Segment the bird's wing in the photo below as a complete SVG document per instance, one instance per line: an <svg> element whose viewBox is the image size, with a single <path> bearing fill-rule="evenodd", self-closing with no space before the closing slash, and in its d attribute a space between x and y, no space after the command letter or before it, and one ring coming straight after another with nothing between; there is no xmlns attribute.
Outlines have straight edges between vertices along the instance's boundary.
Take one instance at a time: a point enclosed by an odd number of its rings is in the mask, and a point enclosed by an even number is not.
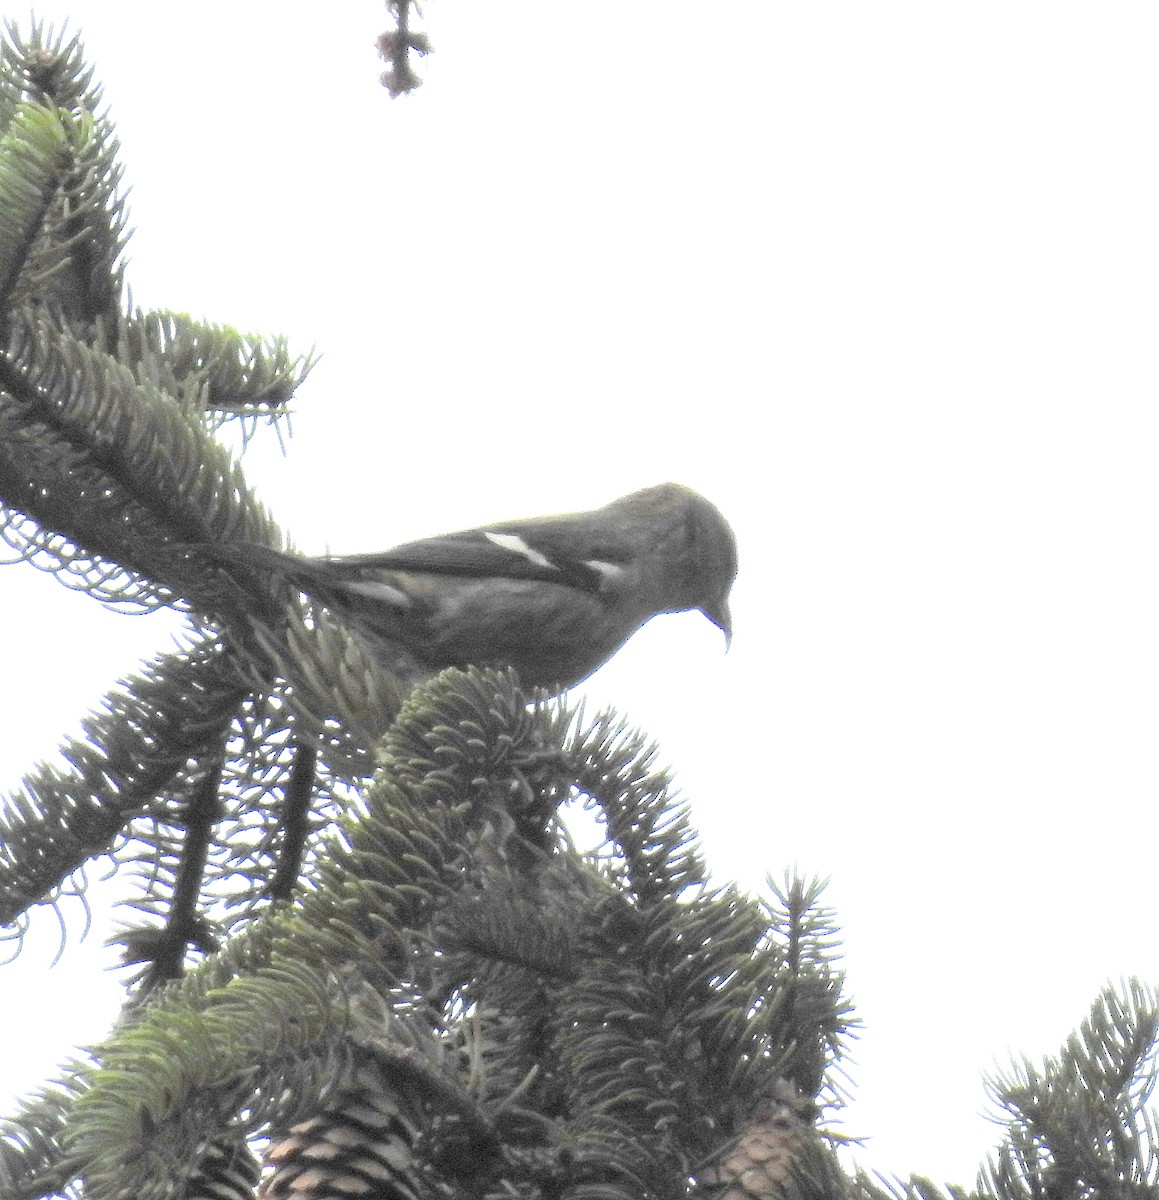
<svg viewBox="0 0 1159 1200"><path fill-rule="evenodd" d="M570 547L551 522L534 529L520 529L520 522L505 526L473 530L424 539L375 554L334 557L325 561L334 569L406 571L471 578L498 578L551 582L598 594L611 575L618 572L630 556L625 548L610 545L598 547L583 541Z"/></svg>

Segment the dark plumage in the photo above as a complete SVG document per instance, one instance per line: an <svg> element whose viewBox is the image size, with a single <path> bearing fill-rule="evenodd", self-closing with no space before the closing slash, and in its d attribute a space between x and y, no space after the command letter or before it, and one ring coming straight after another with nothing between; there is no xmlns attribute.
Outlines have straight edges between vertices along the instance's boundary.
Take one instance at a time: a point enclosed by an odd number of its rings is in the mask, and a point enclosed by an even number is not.
<svg viewBox="0 0 1159 1200"><path fill-rule="evenodd" d="M250 561L271 566L295 586L350 619L369 635L400 645L432 673L448 666L513 666L525 685L556 689L573 685L597 669L653 615L698 609L731 638L728 597L737 569L735 536L717 509L694 491L671 482L635 492L594 511L510 521L417 541L378 554L308 558L256 547Z"/></svg>

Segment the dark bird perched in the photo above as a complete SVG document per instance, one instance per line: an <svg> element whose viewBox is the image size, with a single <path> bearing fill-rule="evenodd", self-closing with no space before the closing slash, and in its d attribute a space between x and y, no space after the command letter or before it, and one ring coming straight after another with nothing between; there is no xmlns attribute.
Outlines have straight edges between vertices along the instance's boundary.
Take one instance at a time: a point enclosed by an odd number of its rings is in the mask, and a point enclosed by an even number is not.
<svg viewBox="0 0 1159 1200"><path fill-rule="evenodd" d="M644 623L657 614L698 609L731 639L728 597L737 569L735 537L717 508L691 489L669 482L639 491L592 511L511 521L414 542L378 554L308 558L254 546L248 561L272 567L294 586L351 620L369 636L398 644L432 673L449 666L513 666L525 686L558 689L580 682L610 658Z"/></svg>

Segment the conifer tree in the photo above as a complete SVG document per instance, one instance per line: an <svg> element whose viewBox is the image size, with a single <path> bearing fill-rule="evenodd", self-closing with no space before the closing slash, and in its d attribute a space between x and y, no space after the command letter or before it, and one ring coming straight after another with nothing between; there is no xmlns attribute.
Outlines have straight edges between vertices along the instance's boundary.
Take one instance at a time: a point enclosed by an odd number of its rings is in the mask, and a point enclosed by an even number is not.
<svg viewBox="0 0 1159 1200"><path fill-rule="evenodd" d="M186 642L113 691L56 763L35 768L6 800L0 830L0 919L20 935L34 906L54 904L96 858L118 863L123 900L137 915L120 936L133 971L118 1028L10 1116L0 1148L0 1197L21 1200L65 1194L105 1200L217 1197L564 1198L582 1200L940 1195L927 1180L893 1185L843 1170L825 1124L842 1099L835 1074L854 1025L819 884L789 879L762 901L711 883L688 818L647 741L610 712L594 717L523 689L511 672L448 671L407 695L382 655L332 615L251 569L236 547L282 540L221 436L232 426L246 439L279 422L310 364L283 344L171 313L132 310L122 263L127 228L115 136L77 39L9 27L0 70L0 512L6 543L113 609L176 608L189 617ZM1156 1186L1151 1127L1143 1115L1154 1061L1156 1000L1138 987L1121 1002L1108 993L1060 1060L993 1085L1010 1114L1010 1133L975 1195L1141 1195ZM579 853L560 820L566 805L592 807L606 836L598 853Z"/></svg>

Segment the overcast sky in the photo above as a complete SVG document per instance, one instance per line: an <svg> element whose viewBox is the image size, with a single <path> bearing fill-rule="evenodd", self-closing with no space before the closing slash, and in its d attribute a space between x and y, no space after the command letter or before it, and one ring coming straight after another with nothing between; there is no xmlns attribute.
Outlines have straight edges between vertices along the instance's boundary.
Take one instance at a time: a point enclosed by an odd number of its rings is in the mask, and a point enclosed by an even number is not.
<svg viewBox="0 0 1159 1200"><path fill-rule="evenodd" d="M323 357L299 396L288 455L258 446L247 458L252 481L302 551L354 552L508 516L590 507L666 478L703 490L735 524L741 552L732 650L696 615L657 619L581 692L619 709L658 739L692 805L717 877L755 888L790 867L826 876L844 934L849 989L863 1020L845 1132L868 1137L866 1166L966 1183L1001 1132L986 1120L981 1074L1017 1054L1055 1053L1108 978L1159 979L1154 910L1159 581L1156 553L1159 10L1151 3L883 0L803 4L429 0L424 26L435 44L419 93L393 103L379 86L373 38L388 22L372 0L334 5L204 0L190 6L87 0L37 6L82 28L121 134L135 228L129 276L137 305L172 308L319 349ZM4 778L12 783L144 656L169 644L171 621L113 616L26 566L5 572ZM117 1005L101 929L81 943L77 909L62 962L46 974L58 933L51 913L0 985L28 1059L5 1050L0 1096L33 1087L79 1039L100 1037Z"/></svg>

